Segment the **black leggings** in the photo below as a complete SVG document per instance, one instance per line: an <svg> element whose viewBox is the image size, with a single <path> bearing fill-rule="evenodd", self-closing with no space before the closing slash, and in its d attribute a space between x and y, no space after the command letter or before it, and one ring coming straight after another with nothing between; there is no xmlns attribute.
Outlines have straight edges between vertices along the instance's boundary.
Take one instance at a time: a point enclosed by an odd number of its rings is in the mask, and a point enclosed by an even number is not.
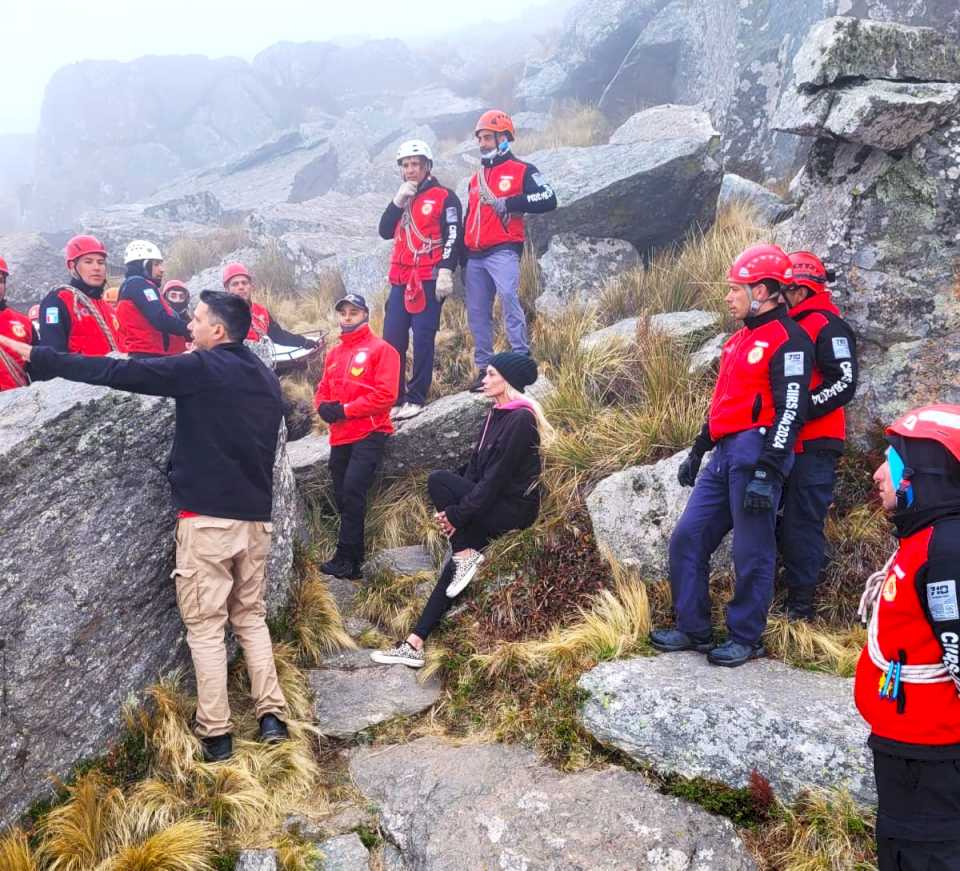
<svg viewBox="0 0 960 871"><path fill-rule="evenodd" d="M338 555L349 557L357 563L362 562L364 557L364 527L368 490L372 484L386 444L387 434L382 432L374 432L351 444L332 446L328 466L333 480L336 504L340 517L340 528L337 549Z"/></svg>
<svg viewBox="0 0 960 871"><path fill-rule="evenodd" d="M484 515L453 534L449 540L454 553L466 549L483 550L490 541L511 530L528 528L535 521L538 511L532 503L503 500L495 503ZM451 559L444 568L412 633L425 641L454 601L445 594L453 575L454 565ZM474 483L453 472L443 470L430 473L428 480L428 490L431 500L438 510L442 511L456 503L473 489Z"/></svg>

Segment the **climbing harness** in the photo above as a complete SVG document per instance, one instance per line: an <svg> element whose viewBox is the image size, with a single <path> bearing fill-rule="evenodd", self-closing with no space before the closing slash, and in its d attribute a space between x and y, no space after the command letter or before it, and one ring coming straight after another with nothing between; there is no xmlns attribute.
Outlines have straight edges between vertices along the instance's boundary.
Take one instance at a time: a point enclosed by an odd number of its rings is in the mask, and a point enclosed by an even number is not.
<svg viewBox="0 0 960 871"><path fill-rule="evenodd" d="M400 222L404 235L406 246L413 256L413 266L404 293L404 305L407 312L411 314L418 314L426 309L426 296L418 271L419 257L432 253L435 249L440 247L440 240L427 237L420 230L413 219L412 210L413 198L404 207Z"/></svg>
<svg viewBox="0 0 960 871"><path fill-rule="evenodd" d="M0 349L0 360L3 364L4 368L8 373L17 387L25 387L29 385L30 381L21 367L17 365L13 357L3 349Z"/></svg>
<svg viewBox="0 0 960 871"><path fill-rule="evenodd" d="M63 285L59 290L67 290L73 298L75 309L85 309L91 315L110 347L111 351L119 353L120 349L114 334L106 322L102 314L86 294L69 285Z"/></svg>

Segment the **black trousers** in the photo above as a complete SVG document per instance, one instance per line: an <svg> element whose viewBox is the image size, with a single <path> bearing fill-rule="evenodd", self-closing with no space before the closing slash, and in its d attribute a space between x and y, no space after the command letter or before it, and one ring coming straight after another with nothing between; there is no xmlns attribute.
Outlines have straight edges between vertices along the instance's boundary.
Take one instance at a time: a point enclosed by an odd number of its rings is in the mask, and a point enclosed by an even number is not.
<svg viewBox="0 0 960 871"><path fill-rule="evenodd" d="M960 871L960 759L913 759L890 755L874 749L874 768L878 792L878 809L876 834L879 871Z"/></svg>
<svg viewBox="0 0 960 871"><path fill-rule="evenodd" d="M803 601L812 600L820 572L825 562L825 521L833 496L839 455L834 451L812 450L795 455L795 463L785 485L783 496L783 511L780 528L780 545L786 585L790 594Z"/></svg>
<svg viewBox="0 0 960 871"><path fill-rule="evenodd" d="M334 486L336 504L340 517L340 526L337 553L361 563L364 557L364 525L367 502L367 494L379 466L388 437L386 433L375 432L354 443L332 447L328 464Z"/></svg>
<svg viewBox="0 0 960 871"><path fill-rule="evenodd" d="M470 548L479 551L486 547L489 542L508 531L527 528L535 521L538 511L535 504L504 499L495 503L485 515L462 529L457 529L450 541L453 553ZM445 566L413 631L419 637L425 640L436 627L453 602L446 594L446 588L452 578L454 566L451 559ZM434 471L428 477L428 490L431 500L438 510L442 511L454 504L473 489L474 483L455 473L448 471Z"/></svg>

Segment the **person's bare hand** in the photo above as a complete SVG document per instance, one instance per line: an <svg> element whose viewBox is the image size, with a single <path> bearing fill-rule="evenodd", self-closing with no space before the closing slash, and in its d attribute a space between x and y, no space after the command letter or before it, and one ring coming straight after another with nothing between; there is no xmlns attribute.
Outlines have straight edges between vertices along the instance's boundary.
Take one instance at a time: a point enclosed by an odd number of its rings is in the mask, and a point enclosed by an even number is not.
<svg viewBox="0 0 960 871"><path fill-rule="evenodd" d="M456 531L455 527L451 524L446 515L446 513L441 511L436 513L434 516L441 532L449 539Z"/></svg>
<svg viewBox="0 0 960 871"><path fill-rule="evenodd" d="M28 344L14 340L4 336L0 336L0 344L7 350L12 352L22 360L27 362L31 359L32 346Z"/></svg>

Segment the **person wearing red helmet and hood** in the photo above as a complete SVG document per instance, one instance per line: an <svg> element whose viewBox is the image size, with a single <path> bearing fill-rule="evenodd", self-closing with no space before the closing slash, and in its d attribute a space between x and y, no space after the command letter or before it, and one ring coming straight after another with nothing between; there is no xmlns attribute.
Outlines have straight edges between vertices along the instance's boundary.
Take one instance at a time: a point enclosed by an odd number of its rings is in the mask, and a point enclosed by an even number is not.
<svg viewBox="0 0 960 871"><path fill-rule="evenodd" d="M813 599L819 574L825 562L825 521L833 496L838 461L843 452L846 432L844 407L853 399L859 379L855 335L831 297L827 285L834 276L812 252L799 251L789 254L793 275L791 283L783 289L790 316L800 325L814 343L815 359L807 421L797 437L795 462L784 490L780 528L780 548L787 590L786 613L789 619L812 619L814 615Z"/></svg>
<svg viewBox="0 0 960 871"><path fill-rule="evenodd" d="M253 301L252 296L255 285L250 272L242 263L235 262L226 265L222 274L223 287L226 291L239 296L247 301L251 308L252 321L247 340L256 342L265 336L277 344L314 350L321 356L324 350L324 341L309 338L287 331L280 326L265 307Z"/></svg>
<svg viewBox="0 0 960 871"><path fill-rule="evenodd" d="M710 664L733 667L766 654L761 642L773 593L776 556L776 515L784 481L792 468L794 442L806 418L814 348L805 332L790 318L780 296L790 282L793 270L788 256L776 245L764 244L748 247L732 264L728 276L730 288L725 300L732 316L744 324L724 345L707 421L677 473L681 486L696 485L669 544L669 570L677 628L651 632L651 645L664 652L695 650L707 653ZM732 529L736 588L727 610L728 641L715 647L713 643L709 589L709 557ZM697 477L704 455L712 449L707 469Z"/></svg>
<svg viewBox="0 0 960 871"><path fill-rule="evenodd" d="M39 344L59 351L91 356L101 356L120 351L120 325L113 308L103 297L107 279L107 251L98 239L90 235L78 235L69 240L65 249L65 262L71 277L69 285L62 285L50 291L41 302Z"/></svg>
<svg viewBox="0 0 960 871"><path fill-rule="evenodd" d="M9 273L9 268L5 260L0 256L0 335L29 344L36 344L37 337L29 317L9 307L6 300L6 290ZM20 358L0 347L0 391L26 386L30 383L25 364Z"/></svg>
<svg viewBox="0 0 960 871"><path fill-rule="evenodd" d="M960 605L957 588L960 578L960 406L940 404L916 408L897 419L886 431L886 458L873 475L883 505L893 523L899 546L884 568L869 577L861 602L860 615L868 625L868 642L859 659L855 679L855 702L872 730L868 742L873 754L878 797L876 836L880 871L903 869L960 870Z"/></svg>

